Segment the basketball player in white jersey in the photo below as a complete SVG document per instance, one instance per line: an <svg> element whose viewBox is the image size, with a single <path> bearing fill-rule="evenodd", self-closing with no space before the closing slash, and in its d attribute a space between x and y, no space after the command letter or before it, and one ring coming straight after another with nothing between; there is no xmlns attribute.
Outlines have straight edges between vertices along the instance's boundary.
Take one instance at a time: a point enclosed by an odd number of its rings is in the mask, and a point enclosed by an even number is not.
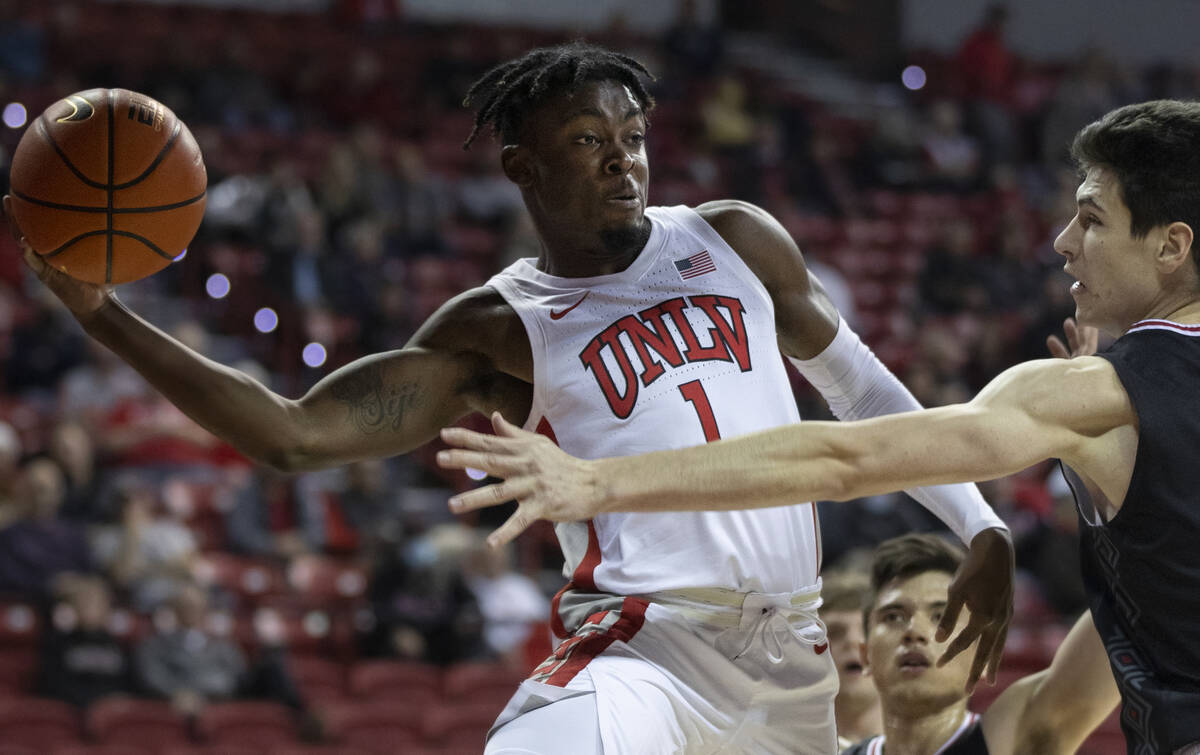
<svg viewBox="0 0 1200 755"><path fill-rule="evenodd" d="M782 348L845 418L916 409L916 402L840 321L791 239L768 213L740 202L715 202L696 208L646 208L649 174L644 143L652 99L644 89L642 65L626 57L584 44L533 51L486 74L467 96L479 104L475 131L490 125L503 140L502 169L520 188L543 245L539 258L519 261L483 286L452 299L428 320L403 350L363 358L329 375L298 401L280 397L247 377L190 351L123 308L111 292L70 280L26 249L26 259L92 335L122 357L191 417L253 458L286 470L300 470L407 452L471 411L504 412L582 456L596 457L682 447L799 421L779 353ZM827 753L836 749L832 704L837 680L818 618L820 547L814 508L805 498L757 511L603 516L558 528L570 583L554 602L553 625L563 642L521 687L499 718L488 753L661 753L686 752ZM953 589L979 616L951 649L959 652L978 639L972 679L998 657L1011 608L1012 550L1007 532L972 486L914 491L971 549Z"/></svg>
<svg viewBox="0 0 1200 755"><path fill-rule="evenodd" d="M1080 554L1093 624L1103 640L1122 699L1121 723L1129 755L1200 755L1200 564L1195 557L1200 528L1199 486L1200 401L1195 400L1200 364L1200 261L1195 242L1200 223L1200 102L1160 100L1119 107L1079 131L1070 149L1083 178L1076 193L1077 213L1054 242L1066 272L1078 280L1071 288L1079 322L1117 337L1112 345L1093 356L1025 362L1001 373L968 403L858 422L805 423L701 447L585 462L493 416L503 439L455 428L443 436L466 449L438 454L445 466L470 465L507 480L457 497L450 506L459 511L516 498L519 510L493 538L500 543L539 517L565 522L617 511L725 510L735 501L763 507L799 498L851 498L913 485L1000 478L1047 459L1059 459L1076 498L1081 537ZM955 622L962 607L952 593L941 625Z"/></svg>

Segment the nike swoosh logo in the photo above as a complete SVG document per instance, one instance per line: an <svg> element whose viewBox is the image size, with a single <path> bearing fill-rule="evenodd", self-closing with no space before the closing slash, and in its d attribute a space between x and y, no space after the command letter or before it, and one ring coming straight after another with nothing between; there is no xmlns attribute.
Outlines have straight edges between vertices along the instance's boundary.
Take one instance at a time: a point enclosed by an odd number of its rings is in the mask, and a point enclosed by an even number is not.
<svg viewBox="0 0 1200 755"><path fill-rule="evenodd" d="M557 311L551 310L550 314L551 320L559 320L575 308L579 306L590 294L589 290L574 304L562 311Z"/></svg>
<svg viewBox="0 0 1200 755"><path fill-rule="evenodd" d="M78 95L70 95L66 98L66 102L72 106L73 112L61 118L57 119L58 123L84 121L91 117L94 112L94 108L90 102L84 98Z"/></svg>
<svg viewBox="0 0 1200 755"><path fill-rule="evenodd" d="M822 654L828 650L828 643L821 643L814 646L814 650L817 655Z"/></svg>

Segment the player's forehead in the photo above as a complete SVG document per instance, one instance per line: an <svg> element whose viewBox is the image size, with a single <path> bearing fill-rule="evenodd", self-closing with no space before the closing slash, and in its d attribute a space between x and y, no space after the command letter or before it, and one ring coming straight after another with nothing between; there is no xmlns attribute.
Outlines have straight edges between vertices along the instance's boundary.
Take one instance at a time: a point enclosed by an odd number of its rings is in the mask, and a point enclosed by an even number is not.
<svg viewBox="0 0 1200 755"><path fill-rule="evenodd" d="M614 79L596 79L582 82L576 86L553 95L535 110L528 122L536 128L556 129L575 121L591 118L617 122L644 119L644 112L635 94L627 85Z"/></svg>
<svg viewBox="0 0 1200 755"><path fill-rule="evenodd" d="M952 575L942 571L926 571L914 575L895 578L882 587L872 609L876 612L894 606L911 609L938 606L946 602Z"/></svg>
<svg viewBox="0 0 1200 755"><path fill-rule="evenodd" d="M1088 169L1076 192L1076 202L1081 207L1087 206L1099 212L1108 214L1119 213L1127 210L1121 198L1120 183L1114 172L1103 166L1095 166Z"/></svg>

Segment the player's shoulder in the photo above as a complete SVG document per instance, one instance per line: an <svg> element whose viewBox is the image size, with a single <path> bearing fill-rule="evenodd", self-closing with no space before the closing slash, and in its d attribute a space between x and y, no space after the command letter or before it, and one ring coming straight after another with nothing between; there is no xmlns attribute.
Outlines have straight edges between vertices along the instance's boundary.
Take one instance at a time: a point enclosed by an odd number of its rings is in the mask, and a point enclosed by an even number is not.
<svg viewBox="0 0 1200 755"><path fill-rule="evenodd" d="M772 292L781 287L800 292L807 292L807 270L801 253L788 232L778 220L764 209L748 202L732 199L722 199L698 205L695 210L723 239Z"/></svg>
<svg viewBox="0 0 1200 755"><path fill-rule="evenodd" d="M693 210L720 232L722 227L735 229L742 226L749 228L766 228L779 225L772 215L762 208L749 202L736 199L721 199L707 202L696 206Z"/></svg>
<svg viewBox="0 0 1200 755"><path fill-rule="evenodd" d="M413 337L411 345L488 353L513 346L513 338L528 347L525 332L518 315L497 290L488 286L480 286L461 293L446 302L429 317Z"/></svg>
<svg viewBox="0 0 1200 755"><path fill-rule="evenodd" d="M1050 425L1089 435L1103 432L1124 425L1137 423L1131 401L1112 365L1100 356L1080 356L1069 359L1054 358L1027 361L1007 369L984 388L970 403L975 406L1016 406L1030 416L1036 417Z"/></svg>

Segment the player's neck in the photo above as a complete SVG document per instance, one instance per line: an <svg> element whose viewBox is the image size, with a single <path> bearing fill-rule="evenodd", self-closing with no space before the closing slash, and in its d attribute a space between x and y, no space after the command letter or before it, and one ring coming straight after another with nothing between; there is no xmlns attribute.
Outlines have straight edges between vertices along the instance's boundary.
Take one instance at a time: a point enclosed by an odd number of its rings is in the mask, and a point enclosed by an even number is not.
<svg viewBox="0 0 1200 755"><path fill-rule="evenodd" d="M582 278L619 273L626 269L637 259L649 240L651 229L650 221L646 218L640 226L617 232L601 233L592 238L581 238L574 235L559 237L552 233L542 232L542 246L537 265L538 269L550 275L568 278Z"/></svg>
<svg viewBox="0 0 1200 755"><path fill-rule="evenodd" d="M885 755L925 755L935 752L951 739L964 723L968 715L965 699L953 705L930 713L918 715L901 714L884 709Z"/></svg>
<svg viewBox="0 0 1200 755"><path fill-rule="evenodd" d="M1196 298L1172 309L1158 318L1143 318L1146 319L1162 319L1183 324L1200 324L1200 298Z"/></svg>

